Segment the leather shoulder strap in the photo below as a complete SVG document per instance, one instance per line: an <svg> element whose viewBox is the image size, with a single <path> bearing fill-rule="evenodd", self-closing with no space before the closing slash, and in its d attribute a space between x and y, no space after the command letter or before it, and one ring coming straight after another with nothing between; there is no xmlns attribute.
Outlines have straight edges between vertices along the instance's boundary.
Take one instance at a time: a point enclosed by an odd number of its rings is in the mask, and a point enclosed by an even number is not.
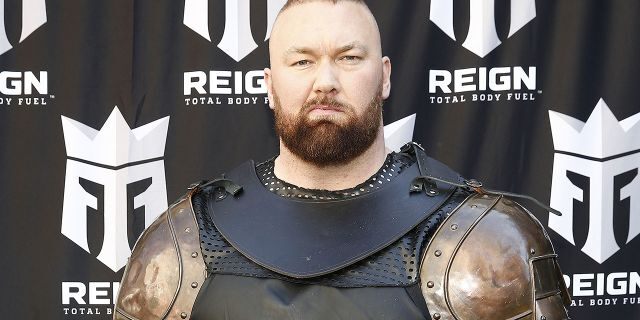
<svg viewBox="0 0 640 320"><path fill-rule="evenodd" d="M185 319L189 317L200 286L206 277L206 269L201 254L197 222L191 204L191 196L197 189L193 188L189 193L170 206L168 210L157 218L143 233L137 241L124 273L115 307L114 319Z"/></svg>

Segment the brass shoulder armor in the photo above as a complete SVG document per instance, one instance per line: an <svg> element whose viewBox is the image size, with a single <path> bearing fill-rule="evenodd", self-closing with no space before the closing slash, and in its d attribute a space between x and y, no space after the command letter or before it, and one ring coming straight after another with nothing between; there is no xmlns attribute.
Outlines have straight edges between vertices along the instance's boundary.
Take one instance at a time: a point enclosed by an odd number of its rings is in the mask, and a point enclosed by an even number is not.
<svg viewBox="0 0 640 320"><path fill-rule="evenodd" d="M191 192L173 204L145 230L136 243L124 273L115 306L114 319L189 319L200 286L206 277L206 267L201 255L198 225L191 204Z"/></svg>
<svg viewBox="0 0 640 320"><path fill-rule="evenodd" d="M432 318L436 320L452 319L463 320L485 319L500 320L504 319L555 320L569 319L565 306L570 303L570 297L563 279L552 244L545 230L538 220L519 204L499 195L485 194L472 194L443 222L430 241L422 258L420 274L422 292Z"/></svg>

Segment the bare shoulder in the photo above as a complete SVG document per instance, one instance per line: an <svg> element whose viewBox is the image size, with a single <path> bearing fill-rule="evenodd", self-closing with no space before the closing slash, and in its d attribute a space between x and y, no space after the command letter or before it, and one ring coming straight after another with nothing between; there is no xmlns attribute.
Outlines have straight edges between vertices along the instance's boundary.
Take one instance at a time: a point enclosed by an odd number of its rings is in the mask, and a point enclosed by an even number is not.
<svg viewBox="0 0 640 320"><path fill-rule="evenodd" d="M421 266L421 287L430 312L434 319L502 319L521 318L532 319L569 319L565 307L570 298L557 262L557 256L546 232L541 223L521 205L500 195L473 193L442 223L432 238L424 253Z"/></svg>
<svg viewBox="0 0 640 320"><path fill-rule="evenodd" d="M170 206L168 210L157 218L143 233L137 242L125 270L116 302L114 319L177 319L189 317L200 285L206 277L205 264L201 257L199 242L198 226L191 205L191 197L189 193Z"/></svg>

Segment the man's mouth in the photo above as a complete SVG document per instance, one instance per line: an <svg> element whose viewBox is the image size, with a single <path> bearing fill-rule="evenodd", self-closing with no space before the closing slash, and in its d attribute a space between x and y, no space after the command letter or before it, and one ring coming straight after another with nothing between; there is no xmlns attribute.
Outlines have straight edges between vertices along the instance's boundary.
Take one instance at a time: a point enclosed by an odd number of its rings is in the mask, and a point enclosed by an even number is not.
<svg viewBox="0 0 640 320"><path fill-rule="evenodd" d="M319 104L312 106L310 111L309 112L309 113L318 114L330 114L340 112L342 112L342 108L338 106Z"/></svg>
<svg viewBox="0 0 640 320"><path fill-rule="evenodd" d="M338 107L327 105L315 105L311 107L311 111L310 109L308 114L316 116L331 115L339 113L343 112L342 111L340 107Z"/></svg>

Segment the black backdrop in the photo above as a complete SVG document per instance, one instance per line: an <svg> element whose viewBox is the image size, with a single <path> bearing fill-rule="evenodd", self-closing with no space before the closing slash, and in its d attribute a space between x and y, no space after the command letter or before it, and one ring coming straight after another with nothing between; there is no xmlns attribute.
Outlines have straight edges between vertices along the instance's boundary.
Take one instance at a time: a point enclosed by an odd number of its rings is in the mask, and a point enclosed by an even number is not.
<svg viewBox="0 0 640 320"><path fill-rule="evenodd" d="M0 0L6 40L0 32L0 230L2 247L0 314L22 319L107 319L122 269L115 256L128 256L126 250L98 259L100 251L116 242L130 245L156 213L145 209L169 203L183 193L191 182L215 176L248 158L263 160L277 153L277 140L258 71L267 66L269 12L276 12L283 0L184 0L180 1L128 0L96 1ZM635 254L640 248L640 240L634 238L638 228L640 126L634 126L635 117L619 125L617 121L639 114L637 76L640 72L639 3L634 1L462 0L376 1L368 1L381 29L384 53L392 60L392 95L385 105L385 124L416 114L413 139L422 143L430 154L465 175L479 179L492 188L529 194L549 204L554 197L573 219L559 220L549 227L549 212L532 208L554 241L573 296L572 316L577 319L640 319L640 259ZM452 76L452 85L429 89L444 78L430 79L430 75ZM549 110L566 115L552 114L559 122L552 136ZM203 80L202 93L184 84ZM493 96L493 101L473 101L474 94L479 98ZM106 199L116 199L120 209L114 209ZM131 134L125 122L132 129L155 123ZM121 193L116 198L107 198L109 192ZM226 32L227 42L219 46ZM165 192L167 199L156 199Z"/></svg>

